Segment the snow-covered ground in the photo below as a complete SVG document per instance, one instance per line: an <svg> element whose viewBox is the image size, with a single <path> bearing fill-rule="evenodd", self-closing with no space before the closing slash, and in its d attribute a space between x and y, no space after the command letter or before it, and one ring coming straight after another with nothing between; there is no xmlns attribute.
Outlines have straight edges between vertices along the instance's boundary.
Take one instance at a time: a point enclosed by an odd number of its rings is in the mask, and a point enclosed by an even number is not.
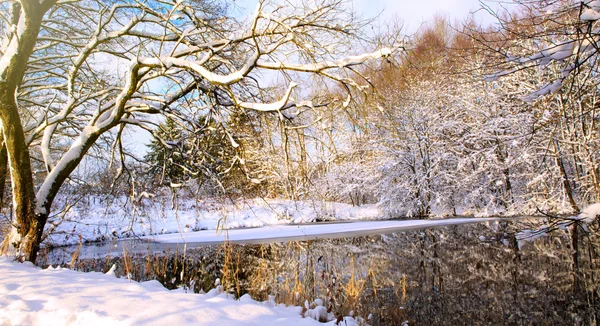
<svg viewBox="0 0 600 326"><path fill-rule="evenodd" d="M179 199L175 208L168 196L159 196L143 199L134 205L123 197L109 200L91 196L76 204L66 213L48 223L47 230L53 229L45 243L54 246L70 245L112 239L145 237L159 241L196 242L221 242L226 239L246 243L251 238L255 238L259 243L261 239L273 239L296 240L309 239L314 235L333 237L337 236L366 235L370 233L352 234L356 231L367 231L373 229L374 233L384 233L374 224L356 224L352 226L321 226L282 227L285 225L294 226L317 221L366 221L386 220L389 216L380 205L364 205L356 207L348 204L319 201L301 201L266 199L255 199L238 201L234 203L208 200ZM394 231L402 231L417 220L403 221L403 228ZM428 221L422 227L435 226L440 220ZM486 221L470 218L469 223ZM491 213L481 214L473 214L480 217L487 217ZM239 230L246 228L257 228L265 227L259 230ZM216 229L230 231L216 233ZM156 237L165 234L172 236ZM205 229L209 232L197 232Z"/></svg>
<svg viewBox="0 0 600 326"><path fill-rule="evenodd" d="M110 239L173 233L183 233L202 230L229 229L255 227L271 225L296 224L327 220L372 220L385 218L384 212L377 205L364 205L356 208L348 204L311 201L301 201L256 199L237 202L233 204L208 201L180 200L174 209L168 197L156 197L147 199L136 205L127 202L123 199L117 199L110 202L102 201L98 198L89 198L70 209L63 218L57 219L46 228L54 228L47 242L53 245L79 244L81 238L84 242Z"/></svg>
<svg viewBox="0 0 600 326"><path fill-rule="evenodd" d="M246 295L237 300L222 292L219 286L206 294L185 293L182 289L169 291L156 281L138 282L117 278L111 273L104 274L96 272L86 273L57 268L40 269L29 263L14 263L4 256L0 258L0 325L189 325L323 325L315 320L301 317L301 307L287 307L269 302L256 302ZM357 325L352 317L347 317L345 325ZM325 325L334 325L333 320Z"/></svg>
<svg viewBox="0 0 600 326"><path fill-rule="evenodd" d="M363 222L298 225L270 225L257 228L243 229L232 229L219 232L212 230L182 233L155 235L147 238L160 243L221 243L228 240L234 243L256 243L277 241L306 240L321 238L334 238L384 234L428 228L455 225L498 221L503 218L452 218L448 219L420 220L367 221Z"/></svg>

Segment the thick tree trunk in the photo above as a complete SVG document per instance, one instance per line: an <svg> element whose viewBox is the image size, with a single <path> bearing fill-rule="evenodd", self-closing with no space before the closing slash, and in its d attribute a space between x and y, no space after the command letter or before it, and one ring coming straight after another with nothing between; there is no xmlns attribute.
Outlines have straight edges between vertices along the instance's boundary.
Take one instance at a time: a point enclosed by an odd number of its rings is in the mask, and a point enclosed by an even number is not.
<svg viewBox="0 0 600 326"><path fill-rule="evenodd" d="M14 6L11 19L18 27L8 43L8 49L0 61L0 119L2 123L4 140L10 169L13 206L16 228L4 241L3 249L12 246L16 249L19 259L35 262L48 212L36 212L35 194L29 152L20 118L16 97L18 87L21 83L30 57L35 46L44 14L55 2L55 0L38 1L28 0L22 0L20 6Z"/></svg>
<svg viewBox="0 0 600 326"><path fill-rule="evenodd" d="M13 97L0 93L0 106L3 108L0 111L0 117L3 123L3 131L11 174L11 182L13 202L13 209L16 220L18 236L7 237L5 241L10 241L12 246L18 251L18 255L23 259L34 262L38 251L42 233L46 220L43 216L38 216L35 211L35 195L29 153L23 130Z"/></svg>

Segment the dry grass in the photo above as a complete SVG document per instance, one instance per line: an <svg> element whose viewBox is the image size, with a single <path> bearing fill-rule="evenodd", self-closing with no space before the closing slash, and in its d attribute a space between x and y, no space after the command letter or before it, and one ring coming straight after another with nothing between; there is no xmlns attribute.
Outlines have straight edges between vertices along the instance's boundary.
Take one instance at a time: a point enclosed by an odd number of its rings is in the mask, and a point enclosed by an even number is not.
<svg viewBox="0 0 600 326"><path fill-rule="evenodd" d="M445 228L420 232L407 232L392 236L244 246L227 244L215 247L140 256L126 254L122 257L91 260L78 260L74 267L81 270L107 270L116 262L118 275L129 275L136 280L157 279L168 288L184 287L194 292L208 291L219 277L224 289L237 297L248 293L255 299L265 301L274 297L276 302L299 306L321 299L327 310L337 317L351 314L372 325L399 325L405 322L435 325L478 324L531 325L545 324L558 325L592 325L598 320L599 303L598 238L593 232L582 239L580 268L584 286L580 292L574 292L570 242L566 233L557 233L537 241L520 250L501 241L518 227L514 226L498 229L480 225ZM487 241L478 240L483 235Z"/></svg>

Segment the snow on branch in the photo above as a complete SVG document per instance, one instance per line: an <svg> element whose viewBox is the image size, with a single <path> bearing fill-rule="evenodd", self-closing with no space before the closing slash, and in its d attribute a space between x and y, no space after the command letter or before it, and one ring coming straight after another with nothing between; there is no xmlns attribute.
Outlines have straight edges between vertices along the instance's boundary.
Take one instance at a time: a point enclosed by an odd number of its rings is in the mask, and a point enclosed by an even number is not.
<svg viewBox="0 0 600 326"><path fill-rule="evenodd" d="M383 48L374 52L343 57L364 34L361 30L363 25L342 1L323 1L314 6L300 4L281 6L276 2L260 1L254 15L245 22L229 16L226 9L218 4L202 6L194 2L177 1L172 3L153 0L141 2L111 3L81 0L58 1L40 23L40 30L26 65L22 83L15 88L19 109L23 114L24 135L35 162L43 164L47 173L37 192L37 212L48 213L53 197L66 179L101 136L112 142L122 134L109 132L113 127L129 125L148 130L152 128L153 115L171 116L194 125L202 111L216 113L237 108L265 112L279 112L284 118L291 118L300 113L288 112L290 108L315 107L310 99L294 99L297 84L292 80L300 73L317 75L351 89L360 85L350 77L360 75L350 68L368 61L395 55L401 48ZM0 22L5 39L1 45L0 75L11 69L10 61L21 54L18 50L28 25L23 18L13 27L9 21ZM280 72L290 78L285 93L277 100L262 91L258 77L266 71Z"/></svg>
<svg viewBox="0 0 600 326"><path fill-rule="evenodd" d="M600 29L595 24L600 18L600 1L583 1L573 4L565 4L566 7L556 11L549 9L545 11L532 5L528 8L529 15L515 20L508 20L495 15L500 21L503 29L502 33L508 36L500 42L495 52L504 55L505 64L499 64L506 69L482 76L484 80L490 82L525 69L536 68L549 80L540 87L523 98L526 101L532 101L542 96L559 92L568 78L582 67L587 64L593 69L598 55L600 36ZM527 45L538 48L528 55L516 54L510 54L510 51L523 52ZM554 69L547 69L553 62L558 69L558 75ZM573 16L572 12L579 12L579 15Z"/></svg>
<svg viewBox="0 0 600 326"><path fill-rule="evenodd" d="M527 243L533 242L538 239L547 236L552 232L558 230L566 231L570 226L581 227L584 231L588 231L587 225L596 221L600 216L600 203L596 203L588 206L577 216L571 216L563 218L554 218L548 225L544 225L534 230L528 229L516 233L516 238L519 248L520 248Z"/></svg>
<svg viewBox="0 0 600 326"><path fill-rule="evenodd" d="M271 103L259 103L239 102L238 105L243 108L248 109L264 112L269 112L278 111L284 108L290 99L291 91L298 85L292 81L289 85L283 97L279 101Z"/></svg>
<svg viewBox="0 0 600 326"><path fill-rule="evenodd" d="M333 61L327 61L319 63L309 64L298 64L279 62L274 63L268 62L262 63L258 63L256 67L274 70L290 70L302 72L319 72L330 69L339 68L344 68L362 64L369 60L388 57L401 49L399 48L395 50L384 48L377 51L360 55L347 57Z"/></svg>

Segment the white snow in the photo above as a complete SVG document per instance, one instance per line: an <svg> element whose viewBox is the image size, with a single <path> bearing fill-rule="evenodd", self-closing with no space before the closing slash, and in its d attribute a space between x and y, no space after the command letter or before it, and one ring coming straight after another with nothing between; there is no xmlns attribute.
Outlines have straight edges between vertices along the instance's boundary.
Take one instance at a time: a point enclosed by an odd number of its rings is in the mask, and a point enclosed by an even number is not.
<svg viewBox="0 0 600 326"><path fill-rule="evenodd" d="M501 77L511 74L517 70L512 69L514 70L510 70L500 71L492 74L486 75L483 76L483 80L487 82L492 82L497 80Z"/></svg>
<svg viewBox="0 0 600 326"><path fill-rule="evenodd" d="M518 242L518 247L521 248L525 244L529 242L533 242L538 239L547 235L553 231L557 230L567 231L567 228L577 221L584 222L580 225L585 229L589 223L593 223L600 214L600 203L596 203L588 206L577 216L573 216L565 218L555 224L555 228L552 228L547 225L544 225L535 230L526 229L521 231L516 234L516 238Z"/></svg>
<svg viewBox="0 0 600 326"><path fill-rule="evenodd" d="M234 243L255 243L275 241L302 240L316 239L325 237L334 238L392 233L426 228L465 224L486 222L502 220L501 218L452 218L448 219L426 220L409 220L375 221L344 223L316 224L308 225L270 225L258 228L234 229L218 232L211 230L174 234L165 234L148 237L154 241L162 243L221 243L228 240Z"/></svg>
<svg viewBox="0 0 600 326"><path fill-rule="evenodd" d="M3 54L0 60L0 75L4 75L7 70L10 66L10 62L19 55L19 40L22 38L26 28L26 19L19 19L17 26L13 26L14 31L15 35L9 39L4 40L6 41L2 45L3 50ZM21 17L25 15L22 13Z"/></svg>
<svg viewBox="0 0 600 326"><path fill-rule="evenodd" d="M390 56L392 54L392 50L388 48L384 48L380 50L380 52L381 56L385 58L386 57Z"/></svg>
<svg viewBox="0 0 600 326"><path fill-rule="evenodd" d="M142 197L134 212L131 203L127 203L125 197L110 202L102 197L89 196L86 200L71 209L62 220L54 221L60 223L49 237L49 243L56 245L78 244L80 235L83 241L96 241L115 237L119 238L167 233L186 232L197 230L206 230L258 227L268 225L295 224L311 222L318 220L366 220L382 219L386 216L378 205L364 205L357 207L348 204L325 202L260 199L248 200L231 204L212 201L181 200L176 208L172 208L170 200L164 196L149 198Z"/></svg>
<svg viewBox="0 0 600 326"><path fill-rule="evenodd" d="M282 98L278 101L271 103L261 103L241 102L237 104L242 107L248 109L264 112L269 112L278 111L284 108L290 99L291 91L298 85L292 81L288 86L286 92Z"/></svg>
<svg viewBox="0 0 600 326"><path fill-rule="evenodd" d="M582 221L586 223L592 223L599 215L600 217L600 203L597 203L586 207L581 213L578 217Z"/></svg>
<svg viewBox="0 0 600 326"><path fill-rule="evenodd" d="M522 99L529 102L534 100L541 96L546 95L551 93L555 93L561 89L563 85L562 80L558 80L551 84L550 83L546 84L538 90L534 92L531 93Z"/></svg>
<svg viewBox="0 0 600 326"><path fill-rule="evenodd" d="M598 0L594 0L586 3L586 5L590 7L591 9L596 10L600 10L600 1Z"/></svg>
<svg viewBox="0 0 600 326"><path fill-rule="evenodd" d="M559 80L559 81L554 82L549 88L549 90L551 93L555 93L556 92L562 88L562 81Z"/></svg>
<svg viewBox="0 0 600 326"><path fill-rule="evenodd" d="M227 239L239 242L260 242L339 237L387 233L423 228L468 223L476 223L498 219L473 218L381 221L390 218L379 205L370 205L354 206L342 203L315 201L301 201L266 199L257 199L241 201L229 204L213 200L198 201L191 199L179 200L177 206L173 208L169 198L161 195L146 194L138 196L135 207L125 198L118 198L110 202L106 198L90 196L71 208L62 219L52 219L46 228L53 230L44 244L57 246L68 245L119 238L143 237L171 243L193 242L208 243L218 243ZM336 223L313 225L301 225L318 221L331 221ZM350 223L342 223L346 221L361 221ZM59 201L65 200L59 196ZM66 205L62 202L57 205Z"/></svg>
<svg viewBox="0 0 600 326"><path fill-rule="evenodd" d="M555 60L562 60L566 58L571 55L575 44L573 41L568 41L559 44L553 45L547 48L543 51L541 53L543 57L550 57Z"/></svg>
<svg viewBox="0 0 600 326"><path fill-rule="evenodd" d="M550 57L555 60L563 60L567 58L572 54L571 50L564 50L566 51L561 51L553 53Z"/></svg>
<svg viewBox="0 0 600 326"><path fill-rule="evenodd" d="M151 281L139 283L96 272L84 273L58 268L40 269L29 263L14 263L4 256L0 258L0 324L5 325L247 325L324 325L310 318L301 318L301 307L287 307L269 302L256 302L246 295L235 301L231 295L220 292L220 287L205 294L186 293L181 289L169 291L156 281Z"/></svg>
<svg viewBox="0 0 600 326"><path fill-rule="evenodd" d="M591 9L585 9L582 13L580 17L581 20L584 21L595 21L599 19L600 19L600 13L595 10Z"/></svg>
<svg viewBox="0 0 600 326"><path fill-rule="evenodd" d="M385 48L371 53L367 53L360 55L350 56L333 61L328 61L311 64L300 64L276 62L261 62L257 63L257 67L265 69L278 70L283 70L281 69L308 72L316 72L323 71L328 69L348 67L361 64L371 59L376 59L389 56L396 51L388 48Z"/></svg>
<svg viewBox="0 0 600 326"><path fill-rule="evenodd" d="M168 69L172 67L179 67L192 70L199 74L212 83L223 85L230 85L238 82L244 78L254 67L259 55L258 53L254 53L240 69L224 76L213 72L201 65L208 60L209 56L205 56L196 61L189 61L185 59L172 57L146 58L138 58L137 62L145 66L156 67L164 67Z"/></svg>

